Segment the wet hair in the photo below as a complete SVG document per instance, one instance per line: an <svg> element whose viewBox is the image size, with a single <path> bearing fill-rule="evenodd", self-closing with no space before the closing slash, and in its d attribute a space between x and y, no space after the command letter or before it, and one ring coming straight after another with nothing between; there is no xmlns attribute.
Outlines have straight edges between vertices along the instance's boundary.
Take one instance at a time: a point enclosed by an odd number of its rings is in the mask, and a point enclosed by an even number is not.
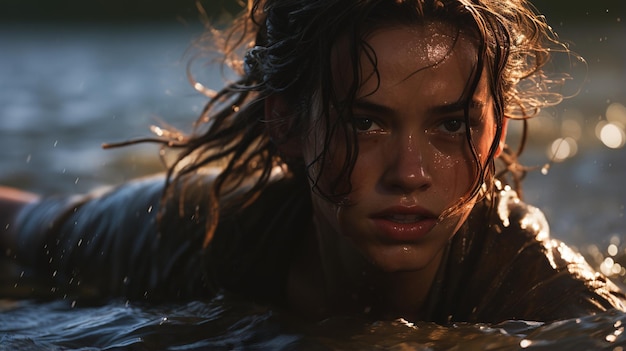
<svg viewBox="0 0 626 351"><path fill-rule="evenodd" d="M207 165L219 163L222 169L211 188L212 219L205 244L209 241L216 227L221 204L219 199L234 191L247 179L253 179L252 185L241 195L227 205L237 208L253 200L267 184L274 167L281 167L304 179L309 178L313 190L330 201L338 202L351 188L343 186L350 176L358 154L358 145L355 141L356 129L347 127L351 115L350 108L365 77L360 76L360 60L368 60L376 68L376 54L367 44L366 37L378 28L391 25L409 25L440 21L450 25L460 33L469 33L477 44L477 58L467 58L476 62L462 101L468 102L465 111L467 120L470 102L483 70L486 70L490 92L493 97L497 130L485 165L480 163L473 144L468 122L466 133L476 166L473 185L462 201L450 213L489 190L494 177L504 177L507 170L517 183L520 168L515 153L507 148L500 158L504 162L500 173L496 171L495 158L505 118L526 119L534 115L543 107L559 103L560 95L553 92L552 85L556 82L547 78L542 70L555 47L564 50L544 20L527 0L250 0L245 11L227 32L211 31L211 40L220 43L224 62L238 72L238 78L211 96L196 124L194 133L188 136L178 134L168 138L155 140L181 150L178 158L168 170L168 185L185 181L187 176ZM310 164L304 165L301 160L293 160L280 156L279 145L290 138L301 136L314 109L325 132L323 148ZM332 51L340 38L344 38L353 78L347 93L340 96L333 85ZM344 133L346 156L335 180L320 186L319 181L329 155L331 140L336 139L339 133ZM264 118L265 98L278 94L287 102L293 114L282 119L269 121ZM272 140L270 128L281 128L284 138ZM333 109L338 117L330 118Z"/></svg>

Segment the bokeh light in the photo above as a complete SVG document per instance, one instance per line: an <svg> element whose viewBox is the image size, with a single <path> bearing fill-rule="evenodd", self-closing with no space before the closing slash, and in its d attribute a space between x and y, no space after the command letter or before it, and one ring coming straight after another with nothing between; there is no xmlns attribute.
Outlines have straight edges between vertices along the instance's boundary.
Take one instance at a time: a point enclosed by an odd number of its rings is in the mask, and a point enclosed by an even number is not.
<svg viewBox="0 0 626 351"><path fill-rule="evenodd" d="M601 120L596 124L595 131L596 137L607 147L613 149L623 148L626 143L626 107L620 103L610 103L606 110L606 120Z"/></svg>
<svg viewBox="0 0 626 351"><path fill-rule="evenodd" d="M626 132L624 131L624 127L618 124L608 122L610 123L603 123L600 129L599 133L599 137L603 144L608 147L614 149L620 148L624 146L626 142Z"/></svg>
<svg viewBox="0 0 626 351"><path fill-rule="evenodd" d="M626 108L623 104L619 103L611 103L607 108L606 113L606 117L609 122L621 124L622 126L626 125Z"/></svg>
<svg viewBox="0 0 626 351"><path fill-rule="evenodd" d="M548 157L552 160L556 162L560 162L574 156L578 151L578 143L574 138L570 137L565 137L556 139L552 142L547 151Z"/></svg>

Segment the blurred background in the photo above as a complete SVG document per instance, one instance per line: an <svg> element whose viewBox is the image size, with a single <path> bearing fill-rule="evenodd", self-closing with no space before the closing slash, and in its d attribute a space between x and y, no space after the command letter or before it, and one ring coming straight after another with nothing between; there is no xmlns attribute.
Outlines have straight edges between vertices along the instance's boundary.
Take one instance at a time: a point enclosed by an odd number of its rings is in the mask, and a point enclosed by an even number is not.
<svg viewBox="0 0 626 351"><path fill-rule="evenodd" d="M15 186L46 194L58 192L85 192L98 186L115 184L145 174L161 171L157 145L145 145L102 151L102 143L149 135L149 127L162 121L188 132L206 100L192 88L186 77L188 50L204 31L198 3L212 22L227 23L242 7L238 2L223 0L168 0L0 0L0 184ZM626 274L624 258L626 227L625 209L626 199L626 132L626 2L622 0L575 1L569 0L534 0L535 5L570 48L586 60L586 65L573 61L574 79L568 87L575 96L556 107L548 109L530 123L531 137L522 161L534 170L528 174L524 188L525 200L543 209L551 224L554 236L576 246L602 271L623 281ZM219 67L199 60L190 70L207 86L217 90L222 84ZM510 142L515 145L518 127L514 126Z"/></svg>

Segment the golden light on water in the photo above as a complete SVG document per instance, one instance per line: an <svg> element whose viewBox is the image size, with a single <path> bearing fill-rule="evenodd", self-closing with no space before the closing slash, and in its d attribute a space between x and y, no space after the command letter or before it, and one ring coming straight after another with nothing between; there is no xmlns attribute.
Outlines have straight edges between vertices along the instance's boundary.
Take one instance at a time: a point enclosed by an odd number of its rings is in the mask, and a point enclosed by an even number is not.
<svg viewBox="0 0 626 351"><path fill-rule="evenodd" d="M623 147L626 143L626 132L624 131L624 127L615 123L607 122L603 123L599 123L599 138L605 146L610 148L615 149Z"/></svg>
<svg viewBox="0 0 626 351"><path fill-rule="evenodd" d="M566 135L576 140L580 140L582 138L583 134L581 123L579 121L572 119L565 119L562 123L561 128L563 136L564 135Z"/></svg>
<svg viewBox="0 0 626 351"><path fill-rule="evenodd" d="M593 244L588 246L585 251L588 258L599 271L610 278L626 283L626 247L622 244L626 244L620 239L621 235L615 233L611 238L609 243L605 250L601 250L597 245Z"/></svg>
<svg viewBox="0 0 626 351"><path fill-rule="evenodd" d="M560 162L566 159L574 156L578 151L578 143L574 138L570 137L565 137L563 138L559 138L552 142L547 152L550 159L556 162Z"/></svg>
<svg viewBox="0 0 626 351"><path fill-rule="evenodd" d="M622 126L626 125L626 106L620 103L611 103L607 108L606 113L606 117L609 122L621 124Z"/></svg>
<svg viewBox="0 0 626 351"><path fill-rule="evenodd" d="M620 103L611 103L607 108L605 115L606 119L598 122L595 129L596 136L603 144L609 148L614 149L622 148L626 143L626 107Z"/></svg>
<svg viewBox="0 0 626 351"><path fill-rule="evenodd" d="M559 126L550 126L550 119L546 119L542 121L540 131L557 131L559 127L561 136L555 140L547 147L546 154L553 162L561 162L576 155L578 152L580 145L587 145L586 130L585 126L590 120L589 116L585 117L579 110L572 109L565 112ZM622 103L614 102L608 105L604 114L597 121L593 130L596 138L606 147L612 149L618 149L626 146L626 107Z"/></svg>

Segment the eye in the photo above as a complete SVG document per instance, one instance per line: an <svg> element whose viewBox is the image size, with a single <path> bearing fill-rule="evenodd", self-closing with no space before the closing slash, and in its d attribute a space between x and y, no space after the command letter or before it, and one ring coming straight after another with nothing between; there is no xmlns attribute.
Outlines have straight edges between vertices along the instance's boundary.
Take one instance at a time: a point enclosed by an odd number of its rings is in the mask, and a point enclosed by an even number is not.
<svg viewBox="0 0 626 351"><path fill-rule="evenodd" d="M465 126L465 121L464 119L456 118L452 118L454 119L449 119L442 121L439 127L439 130L446 133L453 134L459 134L465 132L466 127Z"/></svg>
<svg viewBox="0 0 626 351"><path fill-rule="evenodd" d="M373 120L373 119L365 117L356 117L352 119L352 124L357 131L358 132L371 132L383 129Z"/></svg>

